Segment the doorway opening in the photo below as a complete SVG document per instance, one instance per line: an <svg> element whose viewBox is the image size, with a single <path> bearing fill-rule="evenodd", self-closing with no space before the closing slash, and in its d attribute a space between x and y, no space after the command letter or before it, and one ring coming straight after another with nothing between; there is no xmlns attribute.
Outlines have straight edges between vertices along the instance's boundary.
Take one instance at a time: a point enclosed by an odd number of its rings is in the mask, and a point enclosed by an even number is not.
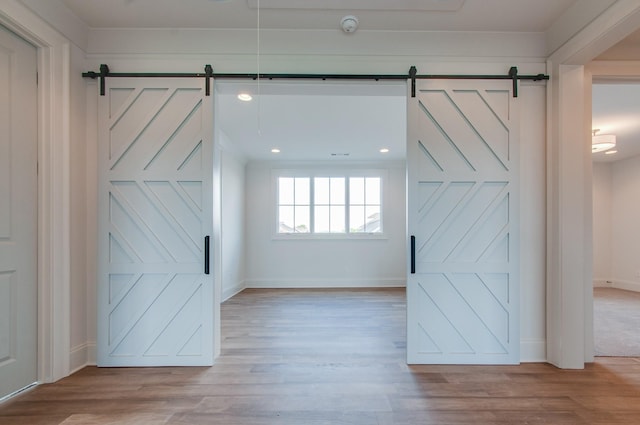
<svg viewBox="0 0 640 425"><path fill-rule="evenodd" d="M640 113L636 100L640 93L640 83L627 81L595 82L592 87L592 128L598 130L598 134L615 136L616 146L605 151L593 153L593 269L594 291L594 350L596 356L640 357L640 333L637 326L640 321L640 272L637 261L640 245L637 240L640 235L640 228L636 219L639 213L636 194L640 186L640 126L633 117Z"/></svg>
<svg viewBox="0 0 640 425"><path fill-rule="evenodd" d="M220 160L214 173L218 178L219 222L219 273L217 283L221 300L228 300L245 289L306 289L321 293L323 289L368 288L404 287L406 279L406 176L406 82L276 81L261 82L224 80L216 81L215 134L216 152ZM366 179L375 175L381 178L379 217L382 223L380 232L358 231L355 218L356 205L350 208L349 190L354 191L355 179ZM304 194L299 189L297 195L309 197L290 208L301 215L306 214L309 221L288 229L284 209L278 206L278 178L301 178L309 184ZM344 203L334 199L324 205L319 199L320 185L326 181L328 185L341 184L342 190L334 189L332 197L343 197ZM333 211L332 220L343 220L338 226L322 228L322 210Z"/></svg>

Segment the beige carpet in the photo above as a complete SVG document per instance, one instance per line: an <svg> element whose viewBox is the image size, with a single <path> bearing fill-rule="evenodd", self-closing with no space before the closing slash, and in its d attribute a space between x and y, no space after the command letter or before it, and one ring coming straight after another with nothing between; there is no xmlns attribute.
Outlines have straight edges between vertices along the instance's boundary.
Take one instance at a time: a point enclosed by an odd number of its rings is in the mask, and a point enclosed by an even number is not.
<svg viewBox="0 0 640 425"><path fill-rule="evenodd" d="M640 357L640 293L610 288L594 288L594 324L595 356Z"/></svg>

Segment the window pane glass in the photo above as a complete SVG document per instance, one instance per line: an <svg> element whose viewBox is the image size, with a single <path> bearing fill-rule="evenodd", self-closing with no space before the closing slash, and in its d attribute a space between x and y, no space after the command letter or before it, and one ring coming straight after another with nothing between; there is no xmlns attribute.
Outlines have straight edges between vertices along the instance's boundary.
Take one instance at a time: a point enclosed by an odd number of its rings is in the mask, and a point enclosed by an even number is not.
<svg viewBox="0 0 640 425"><path fill-rule="evenodd" d="M320 205L328 205L330 198L330 178L318 177L314 179L314 198L315 204Z"/></svg>
<svg viewBox="0 0 640 425"><path fill-rule="evenodd" d="M352 177L348 180L350 180L350 204L354 205L355 204L360 205L364 205L364 183L365 179L362 177Z"/></svg>
<svg viewBox="0 0 640 425"><path fill-rule="evenodd" d="M345 206L331 206L330 229L331 233L345 233Z"/></svg>
<svg viewBox="0 0 640 425"><path fill-rule="evenodd" d="M349 212L350 210L350 232L358 233L359 232L364 232L365 226L365 210L364 206L351 206Z"/></svg>
<svg viewBox="0 0 640 425"><path fill-rule="evenodd" d="M365 231L369 233L380 233L382 230L381 225L381 221L380 206L367 206L365 212L366 216L366 220Z"/></svg>
<svg viewBox="0 0 640 425"><path fill-rule="evenodd" d="M295 232L300 233L310 233L310 210L309 206L295 206Z"/></svg>
<svg viewBox="0 0 640 425"><path fill-rule="evenodd" d="M344 205L345 201L345 178L330 178L330 201L332 205Z"/></svg>
<svg viewBox="0 0 640 425"><path fill-rule="evenodd" d="M294 179L286 177L279 177L279 186L278 190L279 196L279 203L280 205L284 204L291 205L294 203Z"/></svg>
<svg viewBox="0 0 640 425"><path fill-rule="evenodd" d="M378 233L382 233L381 216L381 177L365 177L278 177L278 232L283 233ZM344 198L347 194L348 183L348 199Z"/></svg>
<svg viewBox="0 0 640 425"><path fill-rule="evenodd" d="M380 178L374 177L376 178L366 178L366 204L371 205L371 204L380 205Z"/></svg>
<svg viewBox="0 0 640 425"><path fill-rule="evenodd" d="M310 201L310 178L295 178L295 205L309 205Z"/></svg>
<svg viewBox="0 0 640 425"><path fill-rule="evenodd" d="M319 233L329 233L330 229L329 206L316 206L314 209L314 232Z"/></svg>
<svg viewBox="0 0 640 425"><path fill-rule="evenodd" d="M294 206L279 206L279 224L278 233L290 233L294 232Z"/></svg>

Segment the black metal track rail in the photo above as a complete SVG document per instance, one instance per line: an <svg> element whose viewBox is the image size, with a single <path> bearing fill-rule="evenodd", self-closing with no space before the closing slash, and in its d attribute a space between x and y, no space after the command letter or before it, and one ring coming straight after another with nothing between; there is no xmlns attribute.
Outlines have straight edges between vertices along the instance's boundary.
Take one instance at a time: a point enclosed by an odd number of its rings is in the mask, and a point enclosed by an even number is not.
<svg viewBox="0 0 640 425"><path fill-rule="evenodd" d="M507 75L501 75L461 74L457 75L445 74L418 74L415 66L411 67L408 74L330 74L262 73L214 73L211 65L205 65L205 73L117 73L111 72L106 64L102 64L99 72L90 71L82 74L84 78L100 79L100 95L105 96L105 78L131 77L148 78L205 78L206 84L205 88L207 97L210 95L210 79L241 79L264 80L291 79L326 80L367 80L371 81L392 80L411 80L411 96L415 98L415 81L421 79L447 79L470 80L511 80L513 88L513 97L518 97L518 80L529 80L536 81L549 80L549 76L544 74L528 75L519 75L516 67L511 67Z"/></svg>

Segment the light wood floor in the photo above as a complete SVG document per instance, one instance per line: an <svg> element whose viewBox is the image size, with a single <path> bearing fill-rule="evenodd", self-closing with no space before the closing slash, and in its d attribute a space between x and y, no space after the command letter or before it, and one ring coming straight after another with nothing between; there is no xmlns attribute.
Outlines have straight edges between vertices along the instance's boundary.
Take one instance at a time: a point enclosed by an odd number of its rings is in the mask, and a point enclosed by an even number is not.
<svg viewBox="0 0 640 425"><path fill-rule="evenodd" d="M526 364L519 366L406 366L405 361L405 314L404 291L399 289L379 290L247 290L223 304L223 353L212 368L150 368L104 369L89 367L55 384L43 385L0 406L0 424L194 424L255 425L260 424L309 425L360 424L366 425L473 424L603 424L640 424L640 359L602 359L580 371L560 370L545 364Z"/></svg>

